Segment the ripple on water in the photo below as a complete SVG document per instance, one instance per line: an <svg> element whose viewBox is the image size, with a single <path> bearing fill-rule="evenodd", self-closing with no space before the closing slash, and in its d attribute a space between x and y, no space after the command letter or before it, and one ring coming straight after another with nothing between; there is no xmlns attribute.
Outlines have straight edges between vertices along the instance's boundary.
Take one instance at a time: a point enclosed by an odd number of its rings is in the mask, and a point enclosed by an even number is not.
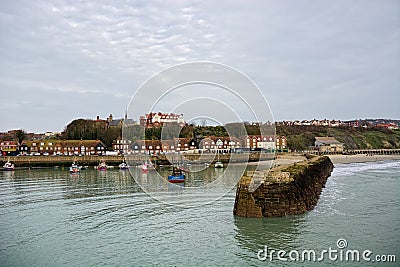
<svg viewBox="0 0 400 267"><path fill-rule="evenodd" d="M274 218L253 219L234 217L232 212L235 195L234 189L213 204L187 208L168 205L158 200L168 200L169 194L160 193L155 200L142 192L131 177L112 170L103 175L91 169L77 177L71 177L66 171L56 170L17 171L11 176L0 176L0 261L3 265L26 266L38 265L65 266L131 265L136 266L160 265L171 266L211 266L221 264L227 266L254 266L265 265L269 262L260 263L257 259L257 251L265 245L278 249L325 249L330 246L334 247L337 239L344 237L353 248L368 249L382 253L395 253L400 245L400 201L398 196L400 163L381 162L364 164L337 165L332 175L328 180L315 209L303 215ZM179 203L189 202L193 204L216 195L193 191L175 195Z"/></svg>

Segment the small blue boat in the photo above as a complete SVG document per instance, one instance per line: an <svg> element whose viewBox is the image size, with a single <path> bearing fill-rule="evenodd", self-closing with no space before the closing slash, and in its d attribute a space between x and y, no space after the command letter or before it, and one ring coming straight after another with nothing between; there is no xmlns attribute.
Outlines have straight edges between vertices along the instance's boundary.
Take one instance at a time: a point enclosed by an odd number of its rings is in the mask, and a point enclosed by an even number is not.
<svg viewBox="0 0 400 267"><path fill-rule="evenodd" d="M168 176L168 181L172 183L181 183L185 182L185 175L180 168L176 167L173 167L173 169L172 174Z"/></svg>

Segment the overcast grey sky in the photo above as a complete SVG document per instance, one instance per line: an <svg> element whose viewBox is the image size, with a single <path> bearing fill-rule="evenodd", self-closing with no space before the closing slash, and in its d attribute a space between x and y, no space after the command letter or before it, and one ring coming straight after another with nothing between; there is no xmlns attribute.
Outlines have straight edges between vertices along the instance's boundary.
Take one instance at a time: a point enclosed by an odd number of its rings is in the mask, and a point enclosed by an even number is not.
<svg viewBox="0 0 400 267"><path fill-rule="evenodd" d="M191 61L212 61L230 65L247 75L258 85L268 101L276 120L293 119L305 119L400 118L400 1L347 1L99 1L5 1L0 1L0 86L1 90L0 119L0 131L22 128L33 132L61 131L65 125L75 118L95 118L97 114L104 118L111 112L116 117L122 117L130 98L141 84L151 75L176 64Z"/></svg>

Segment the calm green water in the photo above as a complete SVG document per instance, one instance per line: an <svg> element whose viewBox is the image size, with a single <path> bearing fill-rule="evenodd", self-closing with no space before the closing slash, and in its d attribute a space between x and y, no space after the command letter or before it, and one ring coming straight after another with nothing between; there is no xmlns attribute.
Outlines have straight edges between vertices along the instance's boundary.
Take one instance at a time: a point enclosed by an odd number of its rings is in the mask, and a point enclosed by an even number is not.
<svg viewBox="0 0 400 267"><path fill-rule="evenodd" d="M328 181L315 210L304 215L279 218L250 219L236 218L232 215L235 190L231 191L219 200L211 204L188 208L167 205L144 194L127 171L110 170L104 173L94 170L86 170L77 177L73 177L65 170L41 169L10 172L0 172L0 266L249 266L294 265L278 261L260 261L257 257L258 250L267 247L288 250L295 249L302 250L307 249L322 250L331 247L336 248L336 241L340 238L346 238L349 248L361 250L369 249L375 254L396 254L398 263L386 263L381 266L398 266L400 254L400 161L376 163L337 165ZM183 199L195 201L200 196L198 191L185 193L185 188L181 188ZM187 186L202 182L202 176L193 176ZM326 260L325 265L341 266L345 263ZM353 266L368 265L364 262L360 263L353 262L347 264ZM151 171L146 178L151 178L155 171ZM133 175L141 175L138 169ZM304 262L305 267L312 262ZM375 262L369 266L380 265ZM159 198L163 199L164 195L160 194Z"/></svg>

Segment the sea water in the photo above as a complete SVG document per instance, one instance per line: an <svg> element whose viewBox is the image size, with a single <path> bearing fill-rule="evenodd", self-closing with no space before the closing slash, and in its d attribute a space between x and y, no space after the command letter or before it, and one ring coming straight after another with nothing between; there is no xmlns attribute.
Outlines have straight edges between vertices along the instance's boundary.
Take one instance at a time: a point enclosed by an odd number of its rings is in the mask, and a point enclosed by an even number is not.
<svg viewBox="0 0 400 267"><path fill-rule="evenodd" d="M324 264L330 266L379 266L374 257L378 255L396 255L396 262L386 262L381 266L397 266L400 259L400 160L370 163L337 164L322 193L316 209L306 214L279 218L252 219L235 217L232 212L236 189L226 188L227 194L211 204L188 208L169 205L144 193L129 172L109 169L105 173L94 170L83 171L79 176L71 176L66 169L48 169L16 170L12 172L0 172L0 266L290 266L295 264L320 266ZM361 252L370 251L368 263L363 259L346 261L346 254L349 250ZM300 257L306 250L306 257L310 250L315 251L316 259ZM327 253L321 255L322 250L337 250L330 259ZM281 259L277 259L277 253L270 250L286 252ZM155 175L153 169L147 176Z"/></svg>

